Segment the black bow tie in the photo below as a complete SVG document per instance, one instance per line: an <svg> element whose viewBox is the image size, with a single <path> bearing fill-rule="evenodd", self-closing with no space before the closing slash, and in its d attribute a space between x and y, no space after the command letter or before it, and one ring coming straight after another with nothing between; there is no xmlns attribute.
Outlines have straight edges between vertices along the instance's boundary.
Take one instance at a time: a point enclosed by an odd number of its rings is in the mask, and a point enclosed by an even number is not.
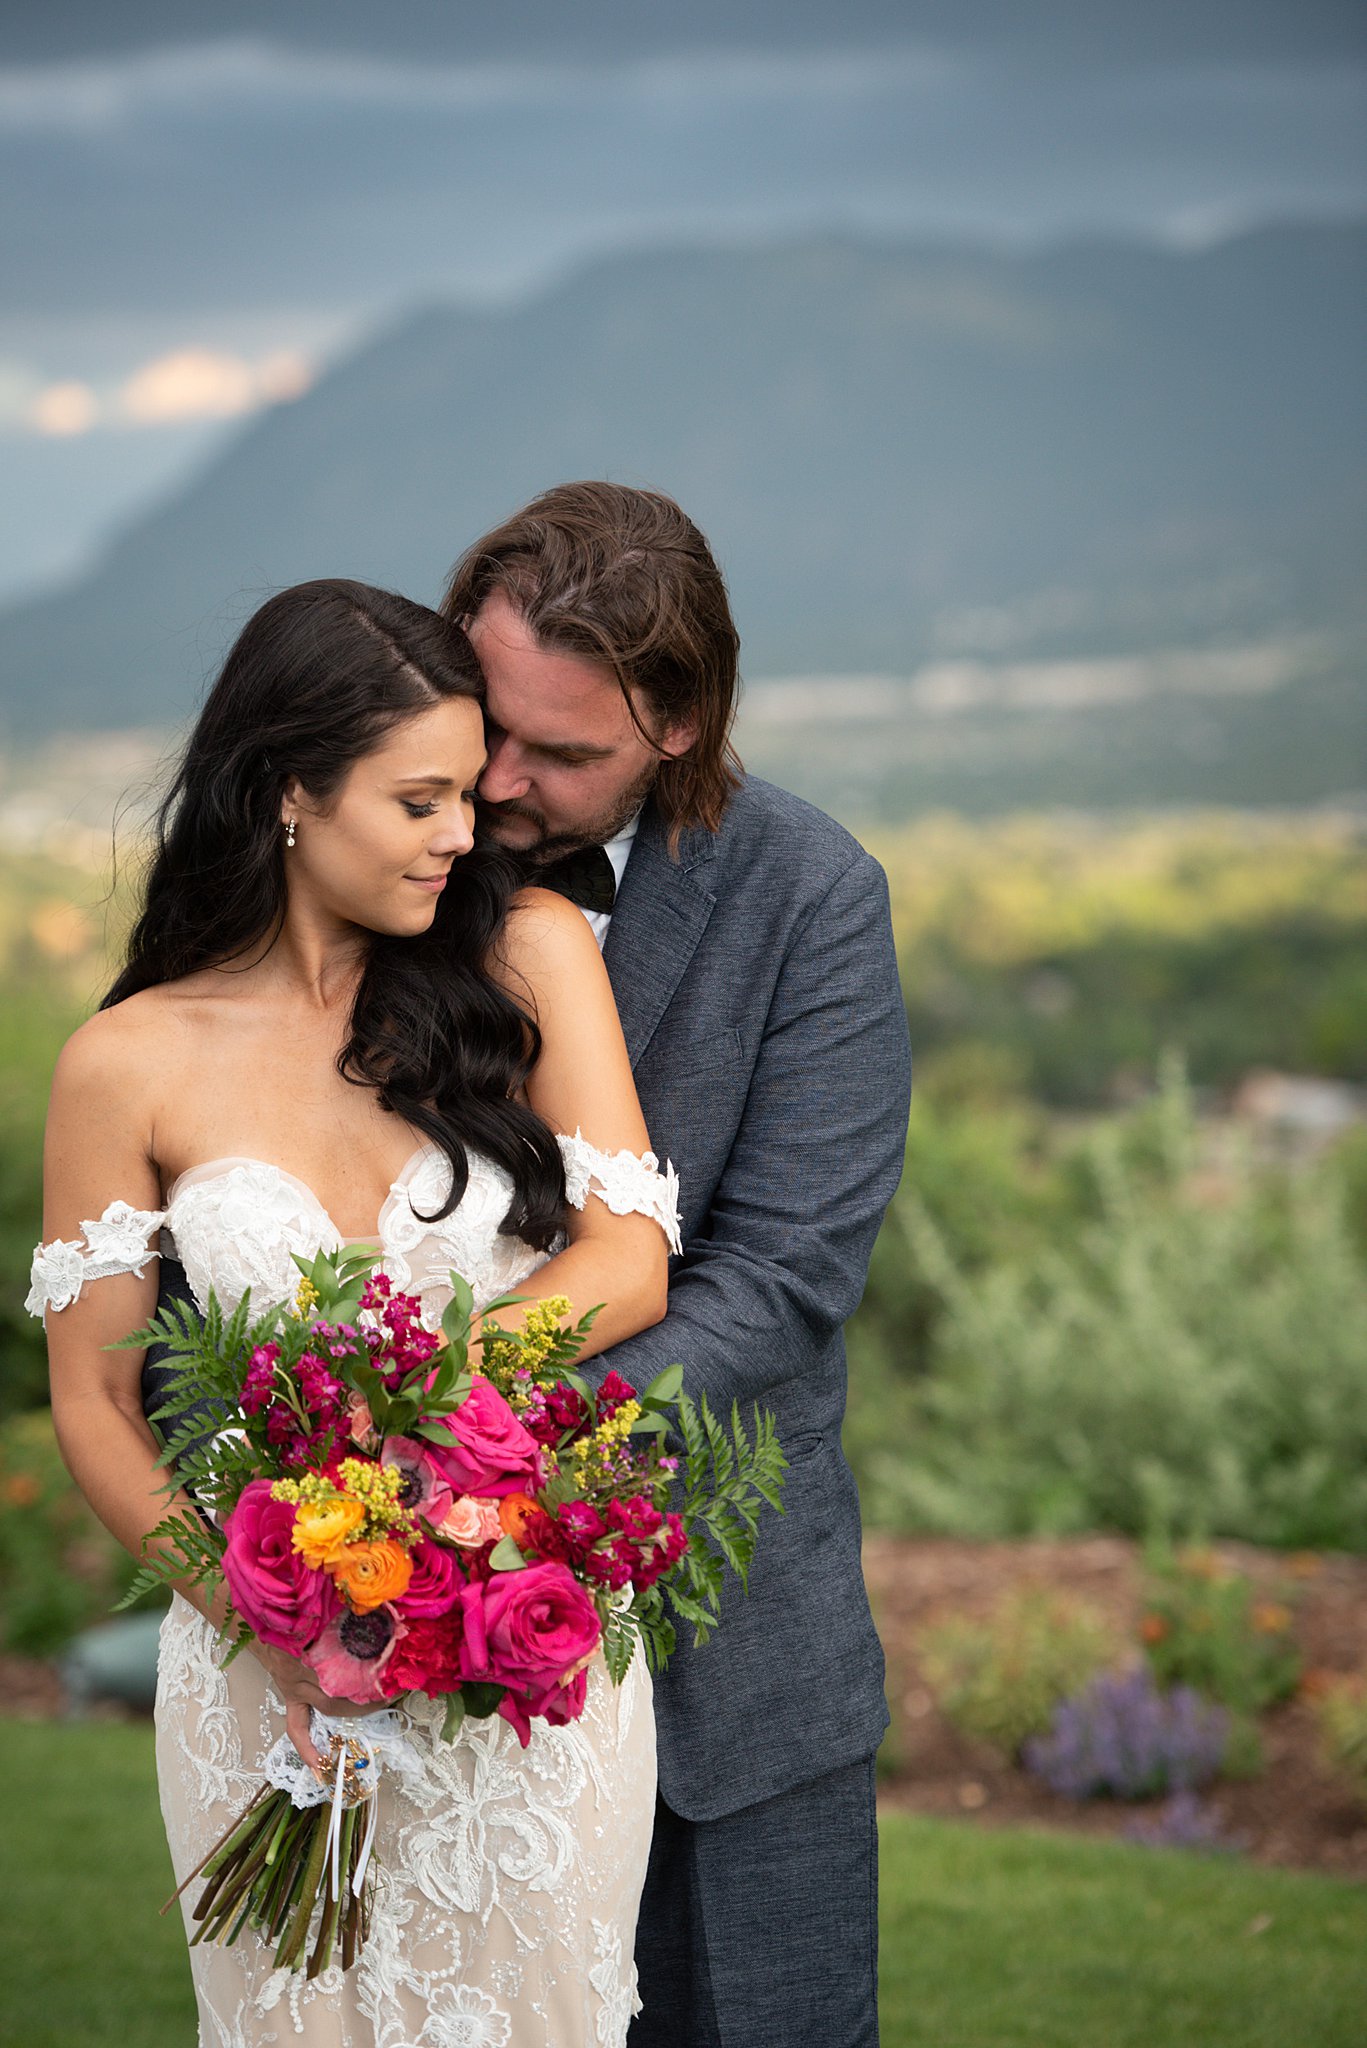
<svg viewBox="0 0 1367 2048"><path fill-rule="evenodd" d="M609 914L613 911L616 891L616 881L612 862L601 844L579 848L529 873L527 880L562 894L585 910Z"/></svg>

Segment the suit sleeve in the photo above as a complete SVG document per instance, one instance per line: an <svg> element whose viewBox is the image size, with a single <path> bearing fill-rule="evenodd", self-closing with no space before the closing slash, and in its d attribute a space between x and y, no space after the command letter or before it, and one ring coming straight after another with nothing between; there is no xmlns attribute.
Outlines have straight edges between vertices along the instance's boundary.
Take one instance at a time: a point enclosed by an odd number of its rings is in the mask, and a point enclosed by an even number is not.
<svg viewBox="0 0 1367 2048"><path fill-rule="evenodd" d="M683 1263L673 1274L664 1321L593 1360L595 1380L611 1366L640 1388L669 1363L683 1362L687 1390L725 1413L735 1398L745 1405L815 1364L860 1301L875 1236L902 1172L910 1091L910 1054L885 879L877 863L862 854L844 871L794 934L776 986L741 1123L703 1229L685 1245Z"/></svg>

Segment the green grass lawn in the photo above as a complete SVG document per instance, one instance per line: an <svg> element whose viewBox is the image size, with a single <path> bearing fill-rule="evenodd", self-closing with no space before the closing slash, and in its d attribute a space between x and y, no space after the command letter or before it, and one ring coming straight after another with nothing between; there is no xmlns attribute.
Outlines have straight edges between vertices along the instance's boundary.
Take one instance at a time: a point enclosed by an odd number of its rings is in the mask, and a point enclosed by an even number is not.
<svg viewBox="0 0 1367 2048"><path fill-rule="evenodd" d="M1029 1833L1001 1834L893 1815L883 1824L883 2048L1360 2048L1367 2035L1367 1888L1176 1854ZM172 1881L157 1808L149 1728L122 1724L47 1725L8 1721L0 1725L6 1812L0 1835L0 2040L9 2048L189 2048L195 2035L193 2005L178 1915L157 1918Z"/></svg>

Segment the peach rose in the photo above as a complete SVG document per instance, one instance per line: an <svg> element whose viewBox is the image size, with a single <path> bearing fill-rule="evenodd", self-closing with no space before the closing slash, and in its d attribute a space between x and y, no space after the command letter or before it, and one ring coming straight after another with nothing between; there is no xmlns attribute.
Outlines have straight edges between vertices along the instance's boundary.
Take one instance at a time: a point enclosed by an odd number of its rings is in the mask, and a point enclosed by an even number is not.
<svg viewBox="0 0 1367 2048"><path fill-rule="evenodd" d="M438 1534L460 1547L475 1549L497 1540L503 1532L499 1516L499 1502L492 1499L484 1499L466 1494L457 1498L438 1528Z"/></svg>
<svg viewBox="0 0 1367 2048"><path fill-rule="evenodd" d="M339 1589L358 1612L365 1612L398 1598L405 1592L412 1576L412 1562L406 1550L392 1539L387 1538L372 1542L358 1542L346 1545L338 1558L328 1566Z"/></svg>

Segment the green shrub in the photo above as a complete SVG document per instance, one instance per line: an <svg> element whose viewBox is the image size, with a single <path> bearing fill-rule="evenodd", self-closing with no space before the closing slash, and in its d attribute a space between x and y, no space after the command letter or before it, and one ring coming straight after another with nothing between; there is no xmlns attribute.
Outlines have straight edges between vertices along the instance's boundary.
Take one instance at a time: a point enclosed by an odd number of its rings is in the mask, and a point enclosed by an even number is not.
<svg viewBox="0 0 1367 2048"><path fill-rule="evenodd" d="M33 1657L52 1654L82 1628L104 1618L135 1575L135 1563L91 1512L61 1463L47 1410L32 1410L0 1425L0 1648ZM136 1602L140 1608L165 1604L159 1597Z"/></svg>
<svg viewBox="0 0 1367 2048"><path fill-rule="evenodd" d="M1145 1120L1143 1148L1126 1125L1094 1129L1080 1146L1076 1223L1000 1262L975 1267L956 1250L918 1193L904 1189L895 1214L915 1284L933 1289L941 1304L918 1372L900 1371L890 1341L866 1347L856 1331L852 1377L859 1409L850 1438L870 1518L880 1525L977 1537L1114 1529L1139 1536L1155 1528L1196 1530L1277 1547L1367 1550L1367 1279L1332 1156L1314 1171L1268 1176L1235 1161L1214 1194L1190 1174L1196 1128L1183 1091L1173 1082ZM1098 1207L1086 1216L1089 1179Z"/></svg>
<svg viewBox="0 0 1367 2048"><path fill-rule="evenodd" d="M1123 1646L1103 1615L1088 1603L1039 1588L1027 1588L1005 1595L984 1620L953 1614L924 1628L918 1640L918 1655L923 1676L942 1713L960 1732L993 1745L1007 1757L1014 1757L1027 1739L1048 1729L1055 1707L1121 1658Z"/></svg>
<svg viewBox="0 0 1367 2048"><path fill-rule="evenodd" d="M1321 1740L1323 1758L1328 1767L1346 1777L1362 1802L1367 1803L1367 1674L1334 1676L1323 1681L1311 1696Z"/></svg>

